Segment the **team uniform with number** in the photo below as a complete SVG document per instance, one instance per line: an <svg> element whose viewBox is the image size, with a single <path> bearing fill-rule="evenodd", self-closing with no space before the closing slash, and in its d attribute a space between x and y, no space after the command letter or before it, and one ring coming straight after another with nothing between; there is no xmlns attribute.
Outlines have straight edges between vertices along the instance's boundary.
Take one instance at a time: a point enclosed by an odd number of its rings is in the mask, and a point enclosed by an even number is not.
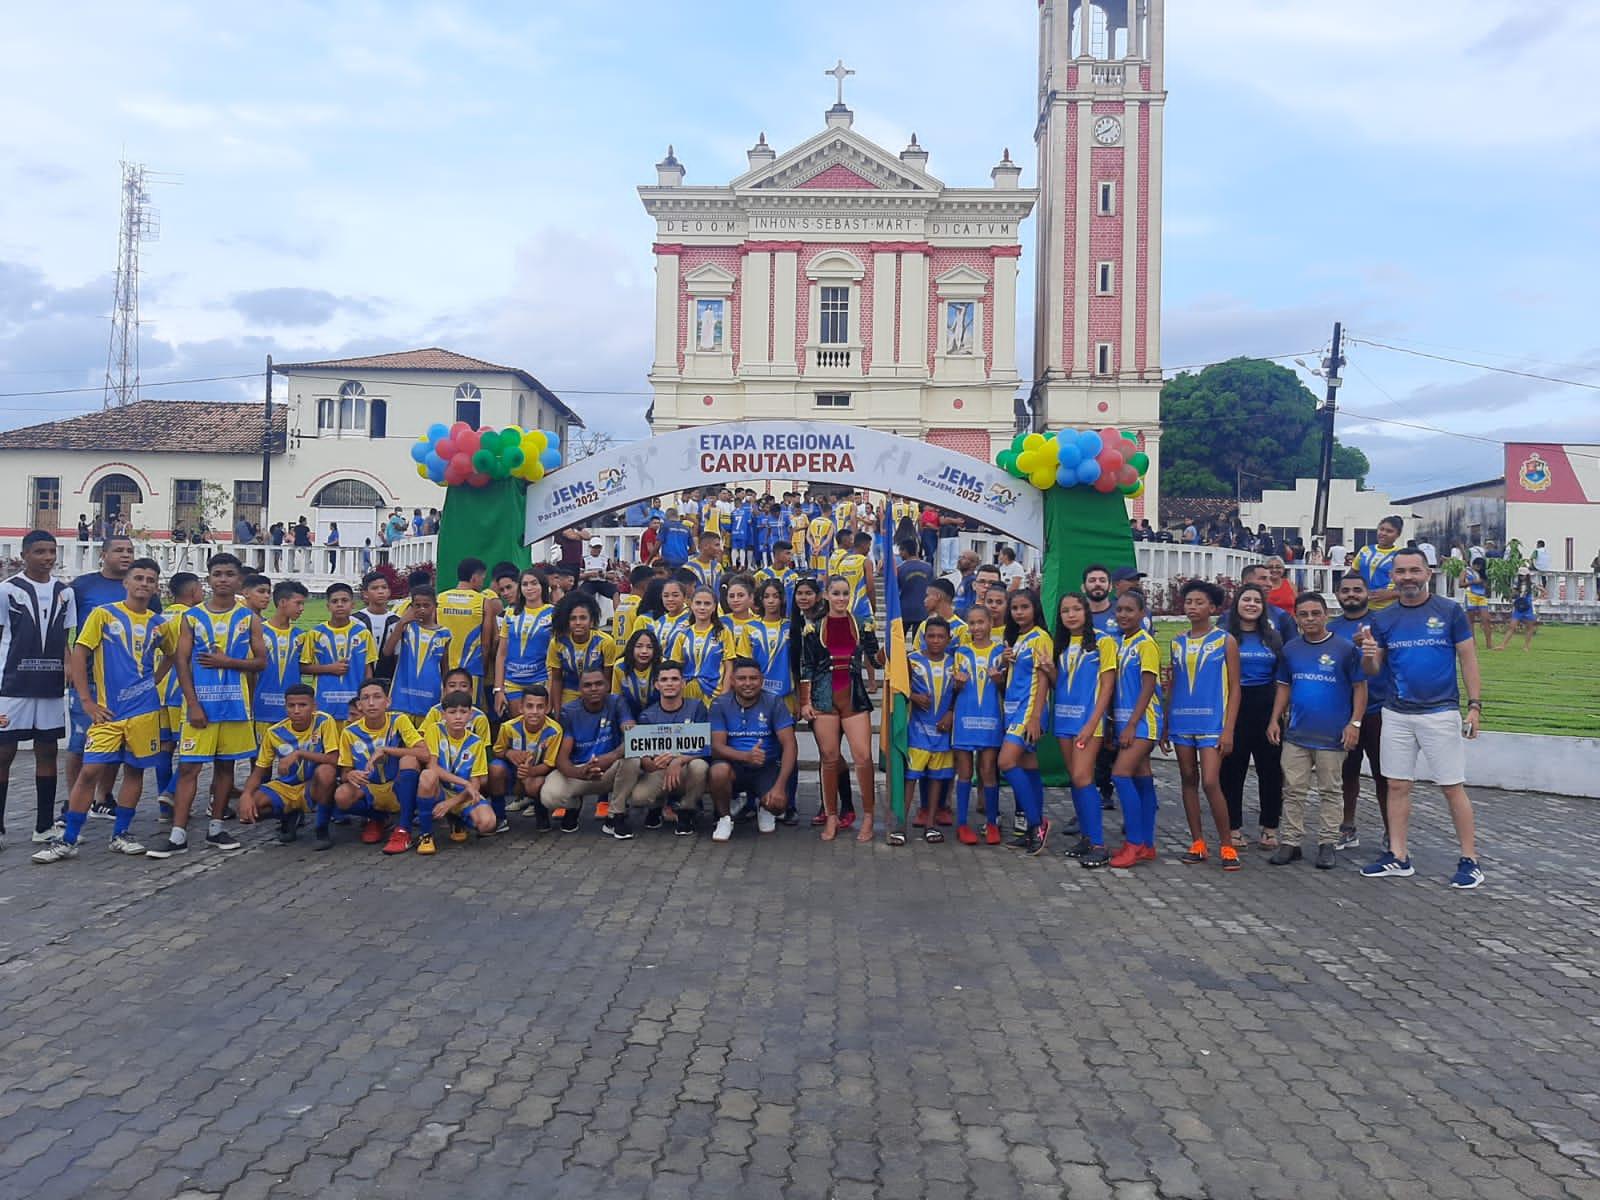
<svg viewBox="0 0 1600 1200"><path fill-rule="evenodd" d="M0 584L0 713L9 718L8 726L0 731L0 744L60 740L67 732L66 659L69 652L69 631L77 627L75 594L66 584L54 579L39 583L20 573Z"/></svg>
<svg viewBox="0 0 1600 1200"><path fill-rule="evenodd" d="M1143 684L1143 676L1148 674L1156 678L1156 686L1140 721L1132 730L1135 737L1153 741L1159 739L1162 721L1162 699L1159 679L1161 655L1159 647L1152 635L1141 628L1131 635L1119 634L1117 640L1117 674L1113 707L1114 736L1119 737L1129 729Z"/></svg>
<svg viewBox="0 0 1600 1200"><path fill-rule="evenodd" d="M155 679L157 662L165 640L157 613L131 611L123 601L93 609L78 636L78 644L91 650L90 673L95 696L110 712L113 719L88 726L83 757L85 763L120 763L139 769L153 767L160 756L160 699Z"/></svg>
<svg viewBox="0 0 1600 1200"><path fill-rule="evenodd" d="M951 711L954 694L954 663L949 653L936 660L924 653L915 653L908 657L911 696L926 696L930 701L927 709L911 706L908 723L908 744L905 776L907 780L920 779L946 780L954 777L954 762L952 748L952 732L938 729L939 722Z"/></svg>
<svg viewBox="0 0 1600 1200"><path fill-rule="evenodd" d="M255 761L256 766L269 772L269 777L260 787L275 798L275 811L307 811L306 791L317 765L302 759L285 768L280 765L289 754L298 751L337 755L340 748L340 733L337 722L328 714L319 711L314 713L309 728L297 730L289 719L271 725L262 739Z"/></svg>
<svg viewBox="0 0 1600 1200"><path fill-rule="evenodd" d="M257 753L256 734L243 672L235 669L206 667L199 662L201 655L211 650L236 659L251 658L250 630L253 613L242 601L226 612L215 612L204 604L191 608L182 618L192 637L190 673L195 698L205 718L205 726L195 726L186 716L179 735L178 760L187 763L218 761L235 762L253 757Z"/></svg>
<svg viewBox="0 0 1600 1200"><path fill-rule="evenodd" d="M1230 684L1226 663L1227 630L1214 628L1198 637L1186 632L1175 637L1170 650L1173 675L1171 693L1168 697L1168 734L1172 744L1214 749L1220 745Z"/></svg>
<svg viewBox="0 0 1600 1200"><path fill-rule="evenodd" d="M423 742L422 736L408 717L393 712L385 714L382 727L376 730L369 728L365 719L356 720L345 726L340 736L338 764L341 770L360 770L370 772L368 783L362 789L362 793L376 811L398 813L400 808L395 786L400 770L400 758L378 753L385 748L413 747Z"/></svg>

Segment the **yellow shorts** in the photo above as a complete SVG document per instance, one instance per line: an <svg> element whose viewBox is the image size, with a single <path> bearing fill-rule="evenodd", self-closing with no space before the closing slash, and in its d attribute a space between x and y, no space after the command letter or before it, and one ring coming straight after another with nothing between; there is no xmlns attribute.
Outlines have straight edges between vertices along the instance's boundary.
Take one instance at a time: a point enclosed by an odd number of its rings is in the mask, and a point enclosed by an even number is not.
<svg viewBox="0 0 1600 1200"><path fill-rule="evenodd" d="M1487 606L1487 597L1469 592L1466 598L1466 605L1469 609L1474 608L1481 608Z"/></svg>
<svg viewBox="0 0 1600 1200"><path fill-rule="evenodd" d="M912 747L907 749L906 778L920 778L941 779L952 778L954 773L954 759L953 752L946 750L931 751Z"/></svg>
<svg viewBox="0 0 1600 1200"><path fill-rule="evenodd" d="M153 767L160 758L161 712L153 711L124 719L89 725L86 735L83 761L87 764L121 763L140 769Z"/></svg>
<svg viewBox="0 0 1600 1200"><path fill-rule="evenodd" d="M255 721L253 724L254 734L258 747L264 744L272 727L277 722L271 722Z"/></svg>
<svg viewBox="0 0 1600 1200"><path fill-rule="evenodd" d="M284 811L307 811L306 784L291 783L280 779L272 779L262 784L260 790L269 793L281 801Z"/></svg>
<svg viewBox="0 0 1600 1200"><path fill-rule="evenodd" d="M180 732L178 758L180 762L205 762L214 760L235 761L253 757L257 751L256 730L253 721L209 722L205 727L197 729L185 721Z"/></svg>
<svg viewBox="0 0 1600 1200"><path fill-rule="evenodd" d="M366 796L371 802L375 811L388 813L400 813L400 806L394 782L380 783L375 782L367 785L364 791Z"/></svg>
<svg viewBox="0 0 1600 1200"><path fill-rule="evenodd" d="M161 738L163 742L174 743L178 741L180 731L184 722L184 711L182 705L165 707L161 711Z"/></svg>

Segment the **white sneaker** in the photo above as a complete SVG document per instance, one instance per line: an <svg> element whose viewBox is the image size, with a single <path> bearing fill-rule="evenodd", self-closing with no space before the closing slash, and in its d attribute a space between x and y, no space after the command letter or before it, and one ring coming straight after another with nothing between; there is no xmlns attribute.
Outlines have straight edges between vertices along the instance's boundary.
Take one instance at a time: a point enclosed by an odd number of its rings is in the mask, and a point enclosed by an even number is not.
<svg viewBox="0 0 1600 1200"><path fill-rule="evenodd" d="M733 833L733 821L731 816L724 815L718 818L713 834L712 841L717 842L725 842L730 841Z"/></svg>
<svg viewBox="0 0 1600 1200"><path fill-rule="evenodd" d="M78 857L78 845L59 840L53 840L44 848L34 853L31 857L32 862L43 865Z"/></svg>
<svg viewBox="0 0 1600 1200"><path fill-rule="evenodd" d="M757 818L758 831L762 834L770 834L775 832L777 825L776 815L763 806L758 809Z"/></svg>
<svg viewBox="0 0 1600 1200"><path fill-rule="evenodd" d="M35 844L48 844L62 839L65 832L64 822L56 821L49 830L42 832L35 831L31 836L31 841Z"/></svg>
<svg viewBox="0 0 1600 1200"><path fill-rule="evenodd" d="M109 847L112 853L122 854L132 856L143 856L146 852L146 847L125 834L111 838Z"/></svg>

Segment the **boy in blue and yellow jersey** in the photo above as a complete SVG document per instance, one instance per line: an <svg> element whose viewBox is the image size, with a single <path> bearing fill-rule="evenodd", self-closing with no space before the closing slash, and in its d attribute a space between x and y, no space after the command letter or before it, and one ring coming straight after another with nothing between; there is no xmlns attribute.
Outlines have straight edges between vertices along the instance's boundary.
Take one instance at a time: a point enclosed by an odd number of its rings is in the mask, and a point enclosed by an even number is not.
<svg viewBox="0 0 1600 1200"><path fill-rule="evenodd" d="M875 592L875 581L871 559L871 535L842 530L839 535L839 553L830 566L831 573L845 578L851 585L851 612L861 624L870 623L873 619L873 599ZM957 643L953 636L952 645ZM954 616L952 612L946 619Z"/></svg>
<svg viewBox="0 0 1600 1200"><path fill-rule="evenodd" d="M457 690L446 695L442 702L443 718L441 725L430 726L424 736L432 761L421 777L418 794L410 812L403 807L400 821L390 835L383 853L399 855L411 847L409 826L413 817L419 834L415 847L419 855L431 855L437 851L432 836L433 821L449 816L453 822L451 841L466 841L465 825L470 824L481 836L496 833L500 823L484 793L488 784L488 742L469 729L475 710L470 695Z"/></svg>
<svg viewBox="0 0 1600 1200"><path fill-rule="evenodd" d="M390 691L390 709L417 721L423 717L444 692L444 674L451 636L436 620L436 594L431 587L419 586L412 589L407 610L391 627L383 654L394 662L394 673Z"/></svg>
<svg viewBox="0 0 1600 1200"><path fill-rule="evenodd" d="M156 684L158 659L164 653L162 628L149 606L158 588L159 568L152 559L136 559L126 577L126 599L93 609L84 621L70 665L73 688L91 722L87 732L82 767L70 792L63 833L32 856L34 863L45 864L77 857L80 836L98 787L122 766L124 776L117 795L111 851L135 856L145 849L128 836L143 783L143 771L157 762L160 749L160 698Z"/></svg>
<svg viewBox="0 0 1600 1200"><path fill-rule="evenodd" d="M733 568L749 570L754 564L752 554L755 544L755 513L750 497L742 491L735 500L729 528L731 556Z"/></svg>
<svg viewBox="0 0 1600 1200"><path fill-rule="evenodd" d="M693 575L696 585L709 588L720 598L720 589L723 576L721 537L716 532L708 530L700 534L698 556L685 565Z"/></svg>
<svg viewBox="0 0 1600 1200"><path fill-rule="evenodd" d="M985 815L984 841L991 845L1001 845L997 756L1004 736L1002 698L1005 680L1004 645L992 639L992 623L988 610L980 604L970 608L967 620L969 642L950 651L955 675L954 724L952 734L956 784L956 821L958 841L966 845L979 845L979 835L968 825L974 767L982 784Z"/></svg>
<svg viewBox="0 0 1600 1200"><path fill-rule="evenodd" d="M495 632L501 609L500 599L482 592L486 568L482 560L470 557L462 560L457 566L455 587L439 593L437 599L438 621L451 635L447 665L451 668L463 668L472 677L473 683L470 693L476 703L481 696L483 675L493 658Z"/></svg>
<svg viewBox="0 0 1600 1200"><path fill-rule="evenodd" d="M353 702L363 682L372 676L380 650L366 626L353 620L354 594L349 584L333 583L324 592L330 617L312 629L302 644L302 676L313 678L318 710L326 712L342 724L353 719Z"/></svg>
<svg viewBox="0 0 1600 1200"><path fill-rule="evenodd" d="M208 762L212 768L211 806L206 845L225 851L238 850L241 844L223 827L222 819L235 784L233 765L257 753L246 675L260 672L267 663L260 619L237 596L244 576L239 560L230 553L212 554L207 564L210 594L206 602L187 611L180 624L176 654L176 667L185 702L185 720L180 732L172 830L165 844L150 849L149 856L164 859L188 850L186 826L197 791L200 768Z"/></svg>
<svg viewBox="0 0 1600 1200"><path fill-rule="evenodd" d="M921 800L915 807L914 825L925 829L924 840L930 843L944 842L944 836L938 827L954 823L946 804L947 782L954 777L952 742L953 725L954 673L947 651L950 639L949 625L935 616L923 624L927 649L908 656L911 689L907 760L905 775L905 812L913 812L913 793L920 788Z"/></svg>
<svg viewBox="0 0 1600 1200"><path fill-rule="evenodd" d="M155 766L158 806L162 823L170 822L175 781L175 758L183 717L183 700L175 665L175 651L183 613L203 602L205 594L202 582L193 572L179 572L170 577L169 588L173 603L161 611L159 618L166 632L168 654L157 678L162 702L161 754Z"/></svg>
<svg viewBox="0 0 1600 1200"><path fill-rule="evenodd" d="M786 612L792 608L794 587L800 577L800 573L793 563L793 546L788 540L778 540L773 544L770 564L757 572L756 578L758 583L769 579L776 580L784 587Z"/></svg>
<svg viewBox="0 0 1600 1200"><path fill-rule="evenodd" d="M295 842L310 802L320 807L331 799L338 758L340 731L332 717L315 709L315 691L310 685L296 682L285 687L283 704L287 716L269 727L263 737L240 801L240 819L248 824L270 811L279 819L278 841L285 844Z"/></svg>
<svg viewBox="0 0 1600 1200"><path fill-rule="evenodd" d="M825 498L821 502L817 512L807 524L806 539L811 566L817 571L827 571L829 566L828 559L835 545L836 527L832 513L832 501Z"/></svg>
<svg viewBox="0 0 1600 1200"><path fill-rule="evenodd" d="M549 693L544 684L532 684L523 692L521 714L502 723L494 741L489 790L492 798L499 798L507 814L532 810L538 831L548 831L551 826L550 814L540 800L544 778L554 770L563 734L561 724L550 716Z"/></svg>
<svg viewBox="0 0 1600 1200"><path fill-rule="evenodd" d="M694 536L692 525L687 519L680 519L679 509L669 508L661 527L658 555L663 562L674 568L683 566L691 556Z"/></svg>
<svg viewBox="0 0 1600 1200"><path fill-rule="evenodd" d="M1120 594L1113 606L1118 627L1118 662L1111 730L1118 752L1111 779L1123 808L1125 845L1110 858L1108 866L1123 869L1157 858L1154 846L1158 801L1149 759L1163 724L1160 688L1161 651L1153 636L1144 628L1147 606L1143 592L1135 587Z"/></svg>
<svg viewBox="0 0 1600 1200"><path fill-rule="evenodd" d="M252 699L252 715L255 722L258 745L264 744L269 729L287 718L286 696L289 688L301 683L301 664L306 633L296 626L307 604L308 592L304 585L293 579L276 584L271 593L274 609L272 616L264 620L262 628L266 665L257 679Z"/></svg>
<svg viewBox="0 0 1600 1200"><path fill-rule="evenodd" d="M273 606L272 594L273 586L271 579L264 574L253 572L244 575L239 595L240 600L262 622L266 622L268 612ZM252 688L254 681L250 681Z"/></svg>
<svg viewBox="0 0 1600 1200"><path fill-rule="evenodd" d="M1239 647L1227 630L1214 627L1213 618L1225 599L1221 588L1205 580L1189 580L1181 590L1181 601L1191 627L1173 640L1164 685L1166 700L1162 748L1175 747L1180 771L1183 802L1192 845L1181 861L1192 864L1206 861L1208 853L1201 822L1200 793L1203 788L1218 829L1221 861L1224 871L1240 870L1240 859L1229 838L1230 822L1220 779L1221 760L1232 750L1233 730L1239 704Z"/></svg>
<svg viewBox="0 0 1600 1200"><path fill-rule="evenodd" d="M926 605L930 618L937 618L944 621L949 631L949 644L953 649L967 643L969 636L967 623L956 613L954 605L955 586L945 579L936 577L927 584ZM914 640L916 650L926 652L925 622L917 628Z"/></svg>
<svg viewBox="0 0 1600 1200"><path fill-rule="evenodd" d="M1402 548L1398 540L1404 528L1403 518L1391 514L1378 523L1376 543L1361 547L1356 554L1352 569L1362 577L1368 588L1368 607L1374 611L1381 611L1395 602L1398 596L1393 580L1394 557Z"/></svg>
<svg viewBox="0 0 1600 1200"><path fill-rule="evenodd" d="M473 677L463 668L457 667L444 672L440 703L434 704L414 722L419 732L426 733L427 729L441 727L443 722L444 710L442 702L443 696L459 692L467 692ZM474 704L469 721L470 731L480 736L487 742L491 736L491 724L486 713Z"/></svg>
<svg viewBox="0 0 1600 1200"><path fill-rule="evenodd" d="M361 685L354 708L354 719L341 731L338 763L340 777L330 803L319 804L315 832L317 851L332 849L330 826L334 809L367 817L360 839L368 845L384 841L385 816L415 810L421 769L431 761L431 754L420 733L408 717L390 712L388 693L382 681L369 680Z"/></svg>
<svg viewBox="0 0 1600 1200"><path fill-rule="evenodd" d="M618 594L614 602L611 635L616 645L623 646L631 634L640 602L646 589L654 578L653 568L641 564L630 571L629 580L630 592Z"/></svg>

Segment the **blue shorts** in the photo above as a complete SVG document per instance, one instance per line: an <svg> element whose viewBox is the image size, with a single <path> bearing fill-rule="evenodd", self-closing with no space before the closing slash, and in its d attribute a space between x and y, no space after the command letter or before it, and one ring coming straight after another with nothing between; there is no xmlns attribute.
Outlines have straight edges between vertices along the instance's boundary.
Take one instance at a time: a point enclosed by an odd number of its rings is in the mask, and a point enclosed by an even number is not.
<svg viewBox="0 0 1600 1200"><path fill-rule="evenodd" d="M69 732L67 753L82 755L84 751L90 722L88 715L82 707L75 690L68 690L68 710Z"/></svg>
<svg viewBox="0 0 1600 1200"><path fill-rule="evenodd" d="M1169 740L1173 746L1188 746L1198 748L1218 748L1220 740L1220 735L1215 733L1199 734L1169 733Z"/></svg>
<svg viewBox="0 0 1600 1200"><path fill-rule="evenodd" d="M1020 726L1007 727L1002 745L1016 745L1031 753L1035 750L1036 743L1029 741L1024 735L1024 728Z"/></svg>

